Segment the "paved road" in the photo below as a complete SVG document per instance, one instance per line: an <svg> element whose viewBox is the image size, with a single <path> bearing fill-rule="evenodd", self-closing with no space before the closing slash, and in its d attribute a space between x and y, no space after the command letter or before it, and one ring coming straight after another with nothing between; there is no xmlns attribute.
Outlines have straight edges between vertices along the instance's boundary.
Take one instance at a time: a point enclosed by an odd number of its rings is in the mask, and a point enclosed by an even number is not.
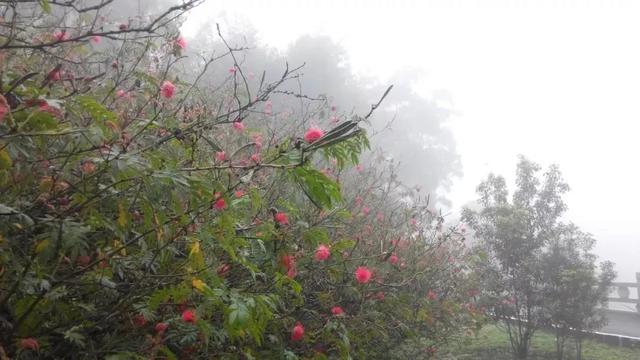
<svg viewBox="0 0 640 360"><path fill-rule="evenodd" d="M640 338L640 313L634 312L607 311L607 317L609 321L608 325L602 328L599 332Z"/></svg>

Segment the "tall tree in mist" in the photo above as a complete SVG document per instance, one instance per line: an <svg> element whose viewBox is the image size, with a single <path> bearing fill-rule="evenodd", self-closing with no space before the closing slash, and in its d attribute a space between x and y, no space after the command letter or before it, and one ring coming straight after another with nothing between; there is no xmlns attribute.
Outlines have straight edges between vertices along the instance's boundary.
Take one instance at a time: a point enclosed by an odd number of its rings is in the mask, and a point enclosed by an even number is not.
<svg viewBox="0 0 640 360"><path fill-rule="evenodd" d="M607 289L614 277L613 266L610 262L601 263L599 273L596 257L591 251L595 242L591 235L583 232L573 224L565 224L560 220L567 208L563 196L569 189L556 165L552 165L541 175L539 165L521 156L516 171L516 190L510 200L505 178L491 174L477 187L479 210L464 209L463 218L473 229L481 254L486 254L487 260L481 267L484 289L489 297L496 318L502 321L508 333L514 356L518 359L527 359L532 336L541 327L550 325L556 328L558 358L562 359L565 339L575 332L578 345L582 341L581 332L597 329L604 324L602 314L596 309L606 303Z"/></svg>

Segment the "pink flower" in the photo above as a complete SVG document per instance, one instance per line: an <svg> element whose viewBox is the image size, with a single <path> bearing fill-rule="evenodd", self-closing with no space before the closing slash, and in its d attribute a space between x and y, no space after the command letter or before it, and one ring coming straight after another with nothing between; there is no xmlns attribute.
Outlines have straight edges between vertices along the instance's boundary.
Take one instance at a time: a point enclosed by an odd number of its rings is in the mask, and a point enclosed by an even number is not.
<svg viewBox="0 0 640 360"><path fill-rule="evenodd" d="M370 211L369 207L365 206L363 206L362 211L362 212L365 216L369 214L370 212Z"/></svg>
<svg viewBox="0 0 640 360"><path fill-rule="evenodd" d="M235 195L238 199L239 198L243 197L245 193L244 192L243 190L237 190L235 191Z"/></svg>
<svg viewBox="0 0 640 360"><path fill-rule="evenodd" d="M5 114L6 115L9 111L10 113L10 108L5 98L4 97L0 97L0 124L3 122Z"/></svg>
<svg viewBox="0 0 640 360"><path fill-rule="evenodd" d="M299 341L303 339L304 335L304 329L303 325L299 322L297 322L295 326L293 328L291 334L291 340L294 341Z"/></svg>
<svg viewBox="0 0 640 360"><path fill-rule="evenodd" d="M376 216L376 220L381 222L382 221L384 220L384 214L382 212L378 212Z"/></svg>
<svg viewBox="0 0 640 360"><path fill-rule="evenodd" d="M226 207L226 203L224 199L225 198L218 198L214 203L214 208L217 210L224 210Z"/></svg>
<svg viewBox="0 0 640 360"><path fill-rule="evenodd" d="M397 255L393 254L388 258L390 259L388 259L391 264L395 265L397 264L399 259L398 259Z"/></svg>
<svg viewBox="0 0 640 360"><path fill-rule="evenodd" d="M221 162L221 163L225 161L226 161L226 155L225 151L219 151L215 153L215 157L216 161Z"/></svg>
<svg viewBox="0 0 640 360"><path fill-rule="evenodd" d="M120 89L116 91L116 98L120 99L121 98L128 98L128 94L127 91L123 90L124 89Z"/></svg>
<svg viewBox="0 0 640 360"><path fill-rule="evenodd" d="M184 49L187 47L187 43L185 39L181 36L180 36L175 39L175 44L178 48L183 49Z"/></svg>
<svg viewBox="0 0 640 360"><path fill-rule="evenodd" d="M229 68L228 71L231 74L235 74L237 72L237 68L234 66L233 66Z"/></svg>
<svg viewBox="0 0 640 360"><path fill-rule="evenodd" d="M320 244L317 248L315 252L315 260L318 261L323 261L329 258L330 254L330 249L326 245Z"/></svg>
<svg viewBox="0 0 640 360"><path fill-rule="evenodd" d="M307 130L307 131L304 136L304 140L308 143L312 143L324 136L324 131L318 127L312 127Z"/></svg>
<svg viewBox="0 0 640 360"><path fill-rule="evenodd" d="M101 42L101 38L102 37L98 36L95 35L90 37L90 42L94 44L99 44Z"/></svg>
<svg viewBox="0 0 640 360"><path fill-rule="evenodd" d="M261 157L260 153L253 153L250 158L254 163L259 164L261 161Z"/></svg>
<svg viewBox="0 0 640 360"><path fill-rule="evenodd" d="M155 325L155 330L156 332L161 334L163 333L167 330L168 326L168 324L163 322L160 322Z"/></svg>
<svg viewBox="0 0 640 360"><path fill-rule="evenodd" d="M194 324L196 321L196 316L194 312L190 310L185 310L184 312L183 310L182 317L183 321Z"/></svg>
<svg viewBox="0 0 640 360"><path fill-rule="evenodd" d="M264 107L264 111L266 114L271 115L272 113L272 102L270 101L266 101Z"/></svg>
<svg viewBox="0 0 640 360"><path fill-rule="evenodd" d="M364 170L364 166L360 164L359 163L356 167L356 171L361 172Z"/></svg>
<svg viewBox="0 0 640 360"><path fill-rule="evenodd" d="M146 325L147 321L144 317L143 315L136 315L133 319L133 323L138 327L142 327Z"/></svg>
<svg viewBox="0 0 640 360"><path fill-rule="evenodd" d="M243 132L245 130L245 126L242 122L238 121L234 121L233 124L233 128L239 132Z"/></svg>
<svg viewBox="0 0 640 360"><path fill-rule="evenodd" d="M25 350L39 350L39 344L37 340L33 338L25 338L20 340L20 348L24 349Z"/></svg>
<svg viewBox="0 0 640 360"><path fill-rule="evenodd" d="M56 67L48 73L47 78L52 81L57 81L61 80L61 71L59 67Z"/></svg>
<svg viewBox="0 0 640 360"><path fill-rule="evenodd" d="M362 284L368 283L371 279L372 275L372 273L367 267L361 266L356 269L355 273L355 277L358 282Z"/></svg>
<svg viewBox="0 0 640 360"><path fill-rule="evenodd" d="M281 225L289 225L289 220L287 214L282 212L277 212L274 216L275 221Z"/></svg>
<svg viewBox="0 0 640 360"><path fill-rule="evenodd" d="M87 160L83 162L81 166L81 169L84 174L89 174L93 173L96 169L96 167L95 163L89 160Z"/></svg>
<svg viewBox="0 0 640 360"><path fill-rule="evenodd" d="M54 37L56 41L64 41L69 39L69 36L65 29L61 31L56 31L53 33L53 37Z"/></svg>
<svg viewBox="0 0 640 360"><path fill-rule="evenodd" d="M161 87L161 90L162 96L168 99L172 98L174 96L176 88L174 84L169 81L164 81Z"/></svg>
<svg viewBox="0 0 640 360"><path fill-rule="evenodd" d="M427 293L427 298L432 301L437 299L437 295L434 291L430 289Z"/></svg>
<svg viewBox="0 0 640 360"><path fill-rule="evenodd" d="M287 276L292 279L295 278L297 272L296 271L296 264L295 257L294 257L290 255L283 255L281 259L281 262L283 266L287 269Z"/></svg>
<svg viewBox="0 0 640 360"><path fill-rule="evenodd" d="M344 313L343 309L339 306L335 306L333 307L332 307L331 311L333 315L338 316L343 315Z"/></svg>

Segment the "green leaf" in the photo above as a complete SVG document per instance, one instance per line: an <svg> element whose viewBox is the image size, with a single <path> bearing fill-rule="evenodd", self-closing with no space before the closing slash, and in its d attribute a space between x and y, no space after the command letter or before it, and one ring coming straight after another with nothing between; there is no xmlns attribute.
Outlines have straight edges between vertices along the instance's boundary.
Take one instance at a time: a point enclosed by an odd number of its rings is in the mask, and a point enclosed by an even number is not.
<svg viewBox="0 0 640 360"><path fill-rule="evenodd" d="M51 7L48 0L39 0L39 4L42 9L45 13L50 14L51 12Z"/></svg>
<svg viewBox="0 0 640 360"><path fill-rule="evenodd" d="M298 182L309 199L317 206L323 208L330 208L338 203L342 201L341 191L339 185L317 170L309 167L298 167L293 170L294 177Z"/></svg>
<svg viewBox="0 0 640 360"><path fill-rule="evenodd" d="M87 96L79 96L76 100L83 110L84 110L94 118L94 120L105 121L109 120L112 121L117 121L117 116L101 104L97 102L94 98Z"/></svg>

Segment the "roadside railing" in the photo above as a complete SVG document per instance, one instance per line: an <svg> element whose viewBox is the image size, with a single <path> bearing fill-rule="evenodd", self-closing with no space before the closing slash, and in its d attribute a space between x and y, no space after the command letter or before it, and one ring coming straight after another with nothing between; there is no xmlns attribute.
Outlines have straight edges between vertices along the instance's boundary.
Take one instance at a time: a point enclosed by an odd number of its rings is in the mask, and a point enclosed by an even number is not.
<svg viewBox="0 0 640 360"><path fill-rule="evenodd" d="M635 307L635 312L640 313L640 271L636 275L636 282L614 282L611 287L608 299L609 303L608 310L621 311L634 311ZM628 305L633 305L632 307ZM611 296L616 295L618 296Z"/></svg>

